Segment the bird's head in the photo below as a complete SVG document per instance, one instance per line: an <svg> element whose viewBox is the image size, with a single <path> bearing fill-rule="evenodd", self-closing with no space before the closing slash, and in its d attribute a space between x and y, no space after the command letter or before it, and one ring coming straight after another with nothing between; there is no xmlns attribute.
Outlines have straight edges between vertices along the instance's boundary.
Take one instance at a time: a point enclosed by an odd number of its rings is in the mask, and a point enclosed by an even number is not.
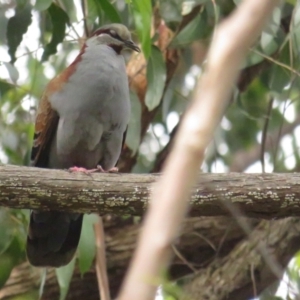
<svg viewBox="0 0 300 300"><path fill-rule="evenodd" d="M132 41L130 32L127 27L121 24L110 24L102 27L96 30L92 35L86 42L86 46L101 45L107 45L111 47L119 54L123 49L130 49L140 53L140 48Z"/></svg>

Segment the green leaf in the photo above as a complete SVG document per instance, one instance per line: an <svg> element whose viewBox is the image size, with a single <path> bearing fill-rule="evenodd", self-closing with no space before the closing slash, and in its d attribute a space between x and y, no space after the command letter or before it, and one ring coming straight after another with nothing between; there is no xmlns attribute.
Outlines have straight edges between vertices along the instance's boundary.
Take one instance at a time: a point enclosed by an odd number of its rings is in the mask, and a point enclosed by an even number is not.
<svg viewBox="0 0 300 300"><path fill-rule="evenodd" d="M6 44L6 38L7 26L8 20L5 16L5 12L7 12L3 9L0 9L0 44Z"/></svg>
<svg viewBox="0 0 300 300"><path fill-rule="evenodd" d="M295 53L298 53L300 46L300 3L298 0L294 10L294 17L292 20L293 27L292 32L293 41L293 45Z"/></svg>
<svg viewBox="0 0 300 300"><path fill-rule="evenodd" d="M6 36L7 37L8 51L11 58L11 63L14 63L16 60L15 54L17 49L20 44L21 43L23 34L26 33L28 28L31 23L31 5L29 4L25 6L17 6L16 10L15 11L15 15L8 20Z"/></svg>
<svg viewBox="0 0 300 300"><path fill-rule="evenodd" d="M171 43L171 46L176 47L182 45L186 45L196 40L198 40L205 37L208 31L207 28L207 21L205 16L204 18L204 13L200 14L199 14L181 30Z"/></svg>
<svg viewBox="0 0 300 300"><path fill-rule="evenodd" d="M3 62L3 63L8 71L9 74L11 79L15 84L16 82L17 81L19 77L19 73L15 66L10 63L7 62Z"/></svg>
<svg viewBox="0 0 300 300"><path fill-rule="evenodd" d="M98 220L98 216L91 214L93 215L85 215L84 217L81 235L79 243L78 250L79 268L82 275L89 270L91 266L96 253L95 238L94 230L93 225Z"/></svg>
<svg viewBox="0 0 300 300"><path fill-rule="evenodd" d="M1 265L0 272L0 289L3 287L9 277L11 272L15 265L15 261L13 257L8 253L6 253L1 255L0 256L0 267Z"/></svg>
<svg viewBox="0 0 300 300"><path fill-rule="evenodd" d="M150 111L159 105L162 97L165 85L166 77L166 68L165 64L164 59L160 50L156 46L152 46L151 55L148 62L147 67L147 80L148 84L145 99L145 103Z"/></svg>
<svg viewBox="0 0 300 300"><path fill-rule="evenodd" d="M101 18L101 8L99 2L99 0L87 0L87 13L86 20L88 28L93 28L95 21L97 17Z"/></svg>
<svg viewBox="0 0 300 300"><path fill-rule="evenodd" d="M109 1L110 0L94 0L99 3L106 16L108 17L111 22L116 23L121 23L121 19L118 12L115 8Z"/></svg>
<svg viewBox="0 0 300 300"><path fill-rule="evenodd" d="M55 269L58 282L60 290L60 296L59 300L63 300L66 298L70 283L73 273L75 265L75 261L76 261L75 257L74 257L71 262L67 265L66 266Z"/></svg>
<svg viewBox="0 0 300 300"><path fill-rule="evenodd" d="M146 59L148 59L151 53L151 35L150 37L151 29L152 10L151 1L149 0L132 0L133 12L133 13L135 24L140 41L142 45L142 49Z"/></svg>
<svg viewBox="0 0 300 300"><path fill-rule="evenodd" d="M36 0L36 2L34 6L35 9L39 11L47 10L50 6L52 2L52 0Z"/></svg>
<svg viewBox="0 0 300 300"><path fill-rule="evenodd" d="M10 216L7 212L7 210L1 209L0 212L0 229L1 227L0 234L0 254L4 253L9 246L13 238L14 228Z"/></svg>
<svg viewBox="0 0 300 300"><path fill-rule="evenodd" d="M79 21L77 18L77 10L79 10L81 14L82 10L81 4L79 7L78 6L77 8L74 2L76 1L64 0L59 0L59 2L58 2L61 8L66 12L67 12L70 22L70 23L74 22L78 22L77 23L81 21L81 18Z"/></svg>
<svg viewBox="0 0 300 300"><path fill-rule="evenodd" d="M42 61L46 61L49 57L51 55L56 53L57 49L57 45L62 42L65 36L66 25L70 24L69 18L66 12L58 6L56 4L52 3L48 10L47 10L50 16L53 27L52 28L52 35L50 43L48 43L45 47L44 52L42 56Z"/></svg>
<svg viewBox="0 0 300 300"><path fill-rule="evenodd" d="M278 47L278 45L275 40L275 36L267 32L262 32L260 44L262 48L264 53L268 55L269 55L275 52Z"/></svg>
<svg viewBox="0 0 300 300"><path fill-rule="evenodd" d="M130 92L131 106L131 116L126 136L126 143L128 147L132 150L132 157L136 153L138 149L140 144L141 128L141 113L142 111L140 102L138 97L135 92Z"/></svg>
<svg viewBox="0 0 300 300"><path fill-rule="evenodd" d="M284 88L289 84L291 80L291 76L289 71L282 67L274 64L271 69L269 74L270 74L269 86L271 91L274 92L281 94Z"/></svg>
<svg viewBox="0 0 300 300"><path fill-rule="evenodd" d="M0 79L0 99L1 101L1 97L7 92L11 89L15 88L14 87L13 85L8 83L4 81L1 81Z"/></svg>
<svg viewBox="0 0 300 300"><path fill-rule="evenodd" d="M253 52L249 52L249 53L244 63L243 68L249 67L253 65L257 64L263 61L264 59L265 58L261 55L257 53Z"/></svg>

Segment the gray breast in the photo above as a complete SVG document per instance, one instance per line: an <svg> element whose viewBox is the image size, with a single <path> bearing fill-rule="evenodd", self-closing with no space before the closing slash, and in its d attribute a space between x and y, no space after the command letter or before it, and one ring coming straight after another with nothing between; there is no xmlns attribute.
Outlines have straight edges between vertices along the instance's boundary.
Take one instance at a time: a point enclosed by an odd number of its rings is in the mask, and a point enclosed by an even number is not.
<svg viewBox="0 0 300 300"><path fill-rule="evenodd" d="M75 165L93 169L99 162L103 164L102 168L112 168L116 163L120 154L123 136L129 120L130 106L128 84L124 60L122 56L117 54L110 47L102 45L89 49L83 54L82 59L79 63L75 73L71 76L61 91L54 94L50 98L51 105L58 113L60 117L58 128L56 135L51 146L49 167L56 168L67 168Z"/></svg>

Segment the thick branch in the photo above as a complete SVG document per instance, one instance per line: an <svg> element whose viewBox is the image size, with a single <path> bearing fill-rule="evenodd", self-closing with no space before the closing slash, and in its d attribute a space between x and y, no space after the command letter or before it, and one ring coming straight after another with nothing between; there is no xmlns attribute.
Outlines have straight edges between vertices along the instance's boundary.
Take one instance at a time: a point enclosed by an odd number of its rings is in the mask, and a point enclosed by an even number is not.
<svg viewBox="0 0 300 300"><path fill-rule="evenodd" d="M266 243L269 255L283 266L286 266L290 259L299 249L300 235L299 237L300 223L299 218L288 218L283 220L268 222L265 221L260 223L251 234L250 239L242 241L232 250L228 256L214 261L205 269L200 270L197 275L191 276L193 278L190 282L185 284L185 292L183 299L207 299L211 300L240 299L247 299L255 297L267 286L277 279L269 265L262 257L258 248L261 243Z"/></svg>
<svg viewBox="0 0 300 300"><path fill-rule="evenodd" d="M122 215L126 214L133 215L143 215L148 203L152 184L161 176L157 175L119 174L94 174L90 175L80 174L71 174L67 171L11 166L0 166L0 205L13 208L21 208L47 210L51 209L87 213L98 212L102 215L109 213ZM199 174L197 184L193 190L190 202L192 216L209 216L226 215L227 212L220 200L227 200L238 205L245 214L251 217L268 218L294 216L300 216L300 174L246 174L232 173L230 174Z"/></svg>
<svg viewBox="0 0 300 300"><path fill-rule="evenodd" d="M224 217L203 217L201 218L192 218L186 219L183 225L181 237L174 243L174 248L181 256L176 255L170 270L171 279L176 279L186 275L191 272L190 266L196 268L203 267L216 257L222 257L230 251L235 243L244 237L244 233L232 218ZM129 219L120 221L118 217L116 220L109 218L105 219L105 230L107 250L108 272L110 281L111 295L115 297L136 244L136 239L140 229L139 225L126 224ZM33 268L27 263L15 268L5 286L0 291L0 299L5 299L19 294L27 293L32 290L38 290L40 283L40 269ZM76 268L68 294L67 299L73 300L78 299L93 300L98 299L98 288L94 268L82 277ZM47 279L45 289L42 300L59 299L59 290L54 270L52 269L47 272ZM258 221L255 219L250 219L252 226L256 225ZM188 260L189 266L184 262L182 257ZM197 254L201 252L201 256Z"/></svg>

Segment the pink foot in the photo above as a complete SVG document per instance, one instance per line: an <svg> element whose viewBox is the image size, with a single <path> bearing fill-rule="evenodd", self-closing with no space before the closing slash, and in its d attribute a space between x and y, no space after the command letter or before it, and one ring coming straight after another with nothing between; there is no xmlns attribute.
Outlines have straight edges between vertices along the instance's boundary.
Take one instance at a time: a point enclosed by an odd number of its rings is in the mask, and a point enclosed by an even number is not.
<svg viewBox="0 0 300 300"><path fill-rule="evenodd" d="M86 168L74 166L74 167L69 168L68 171L71 172L81 172L87 174L89 174L89 170L86 169Z"/></svg>
<svg viewBox="0 0 300 300"><path fill-rule="evenodd" d="M81 172L85 174L89 174L98 172L105 173L116 173L118 172L118 168L116 167L114 167L110 169L107 171L104 170L101 165L97 165L97 168L92 169L88 169L81 167L79 167L75 166L68 169L70 173L71 172Z"/></svg>

